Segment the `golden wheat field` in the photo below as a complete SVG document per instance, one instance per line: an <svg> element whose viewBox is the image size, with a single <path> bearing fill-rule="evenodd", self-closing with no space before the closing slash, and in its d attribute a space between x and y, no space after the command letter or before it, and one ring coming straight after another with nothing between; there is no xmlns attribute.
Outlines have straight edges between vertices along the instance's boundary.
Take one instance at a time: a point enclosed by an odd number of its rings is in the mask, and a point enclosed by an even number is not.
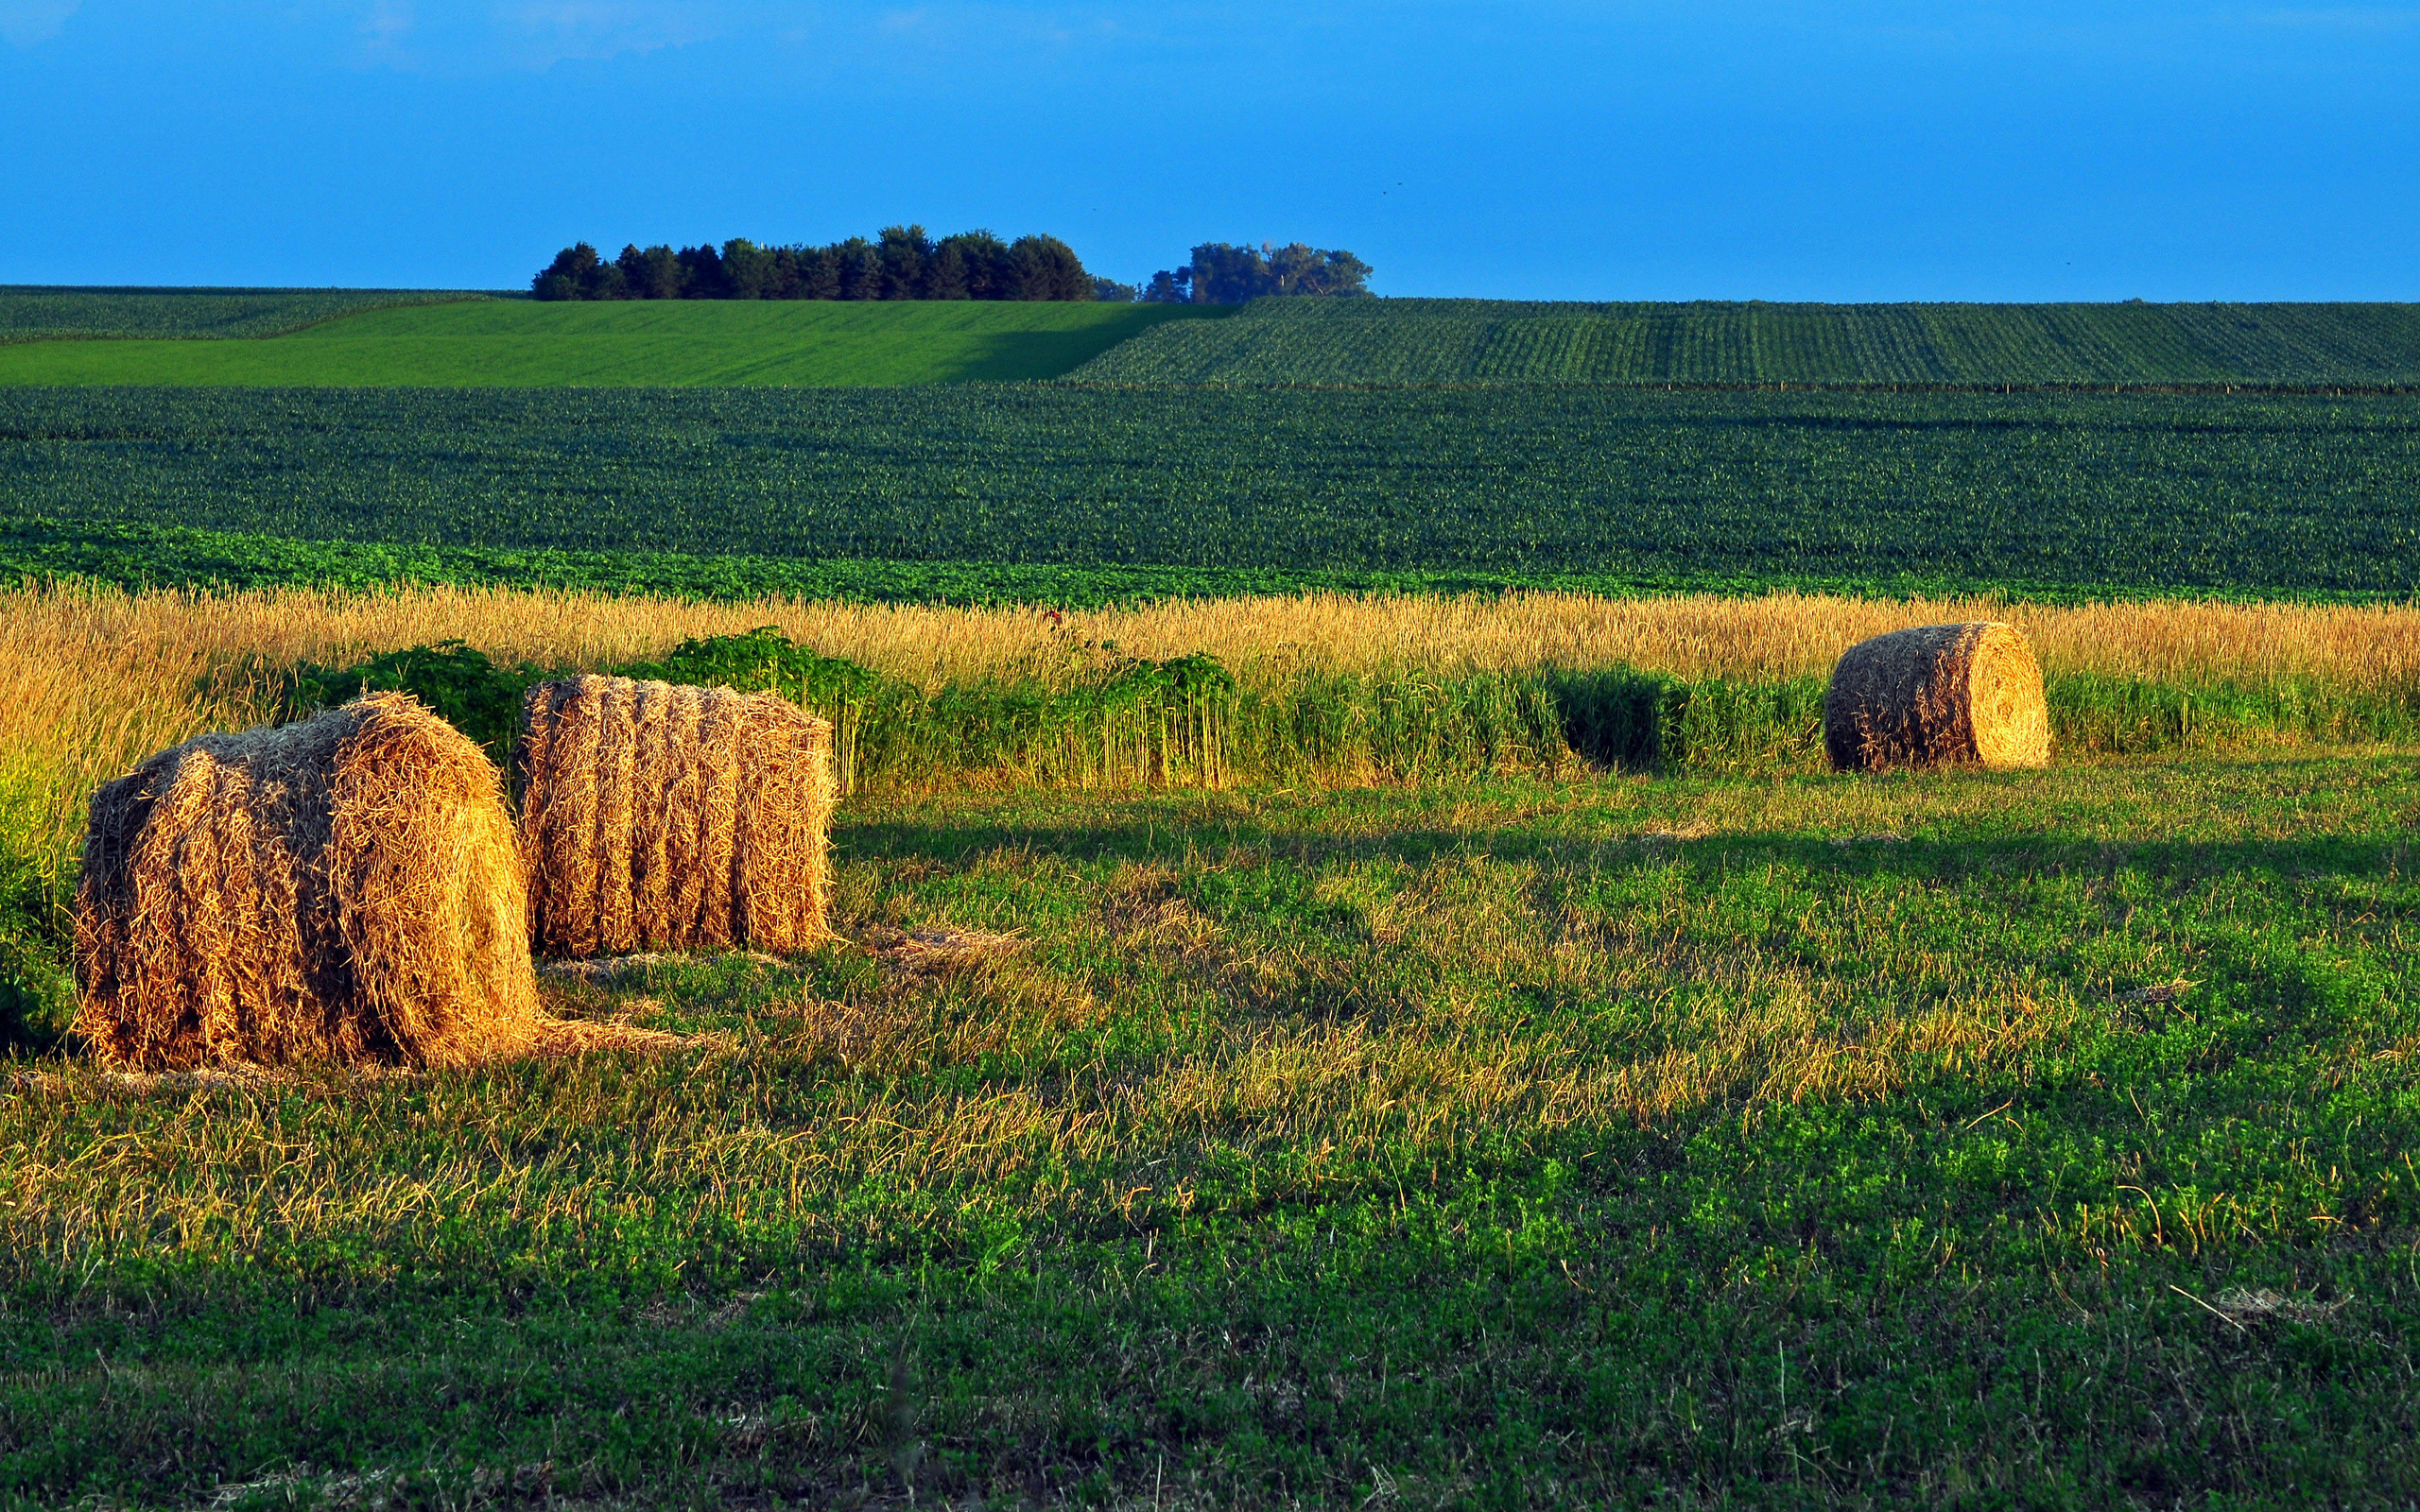
<svg viewBox="0 0 2420 1512"><path fill-rule="evenodd" d="M1484 598L1305 596L1195 601L1052 616L1029 608L944 608L770 601L716 605L574 593L440 588L381 592L135 593L81 587L29 587L0 593L0 684L20 692L0 707L0 771L43 773L58 802L72 807L93 784L203 729L247 727L269 714L273 673L304 660L331 664L379 651L456 639L497 658L581 670L660 653L685 638L772 626L817 650L929 685L1006 676L1050 677L1067 667L1066 645L1088 641L1144 657L1213 654L1249 685L1308 671L1479 670L1622 665L1685 676L1754 679L1824 673L1851 643L1909 625L2004 618L2027 632L2048 677L2083 672L2165 681L2256 683L2290 676L2362 691L2398 693L2420 685L2420 606L2348 607L2172 601L2060 607L1968 598L1887 601L1800 594L1614 599L1549 593Z"/></svg>

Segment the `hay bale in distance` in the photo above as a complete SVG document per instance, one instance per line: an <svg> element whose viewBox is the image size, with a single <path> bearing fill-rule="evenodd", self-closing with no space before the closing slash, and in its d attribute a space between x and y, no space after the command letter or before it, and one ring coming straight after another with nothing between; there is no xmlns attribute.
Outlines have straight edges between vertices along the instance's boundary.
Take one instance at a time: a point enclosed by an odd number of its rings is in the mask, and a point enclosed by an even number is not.
<svg viewBox="0 0 2420 1512"><path fill-rule="evenodd" d="M2046 766L2049 756L2048 722L2039 665L2021 633L2006 623L1985 622L1913 627L1872 638L1850 647L1838 662L1824 700L1824 726L1827 755L1839 770L1963 765L1996 769Z"/></svg>
<svg viewBox="0 0 2420 1512"><path fill-rule="evenodd" d="M516 838L493 766L475 745L406 694L379 693L285 728L202 736L159 754L95 793L77 902L78 1031L109 1066L146 1073L233 1062L272 1065L332 1060L456 1066L531 1047L541 1021L526 931L527 899Z"/></svg>
<svg viewBox="0 0 2420 1512"><path fill-rule="evenodd" d="M595 675L533 686L526 699L517 763L523 784L521 830L530 882L532 932L541 954L570 957L752 946L786 954L827 938L828 823L834 800L830 725L777 696Z"/></svg>

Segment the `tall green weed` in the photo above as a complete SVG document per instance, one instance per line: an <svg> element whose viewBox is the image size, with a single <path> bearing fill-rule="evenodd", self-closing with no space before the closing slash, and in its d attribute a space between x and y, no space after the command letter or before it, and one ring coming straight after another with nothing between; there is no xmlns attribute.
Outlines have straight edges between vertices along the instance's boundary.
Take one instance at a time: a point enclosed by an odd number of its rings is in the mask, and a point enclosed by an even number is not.
<svg viewBox="0 0 2420 1512"><path fill-rule="evenodd" d="M1236 781L1414 782L1582 767L1640 773L1772 774L1824 770L1823 679L1808 677L1756 682L1676 677L1623 667L1465 672L1309 673L1247 685L1206 654L1157 661L1121 656L1112 647L1071 648L1069 668L926 688L760 630L685 641L660 659L606 669L630 677L776 693L833 722L837 776L842 791L1003 783L1083 787L1220 786ZM2369 744L2420 739L2420 715L2399 696L2304 680L2193 686L2082 674L2052 679L2046 688L2056 752L2075 758ZM549 672L530 665L503 666L458 642L391 652L340 671L306 665L292 674L293 712L302 713L372 687L410 690L504 761L517 732L522 694Z"/></svg>
<svg viewBox="0 0 2420 1512"><path fill-rule="evenodd" d="M74 1007L74 989L68 965L72 941L72 918L69 907L78 855L49 821L51 788L50 776L30 763L0 767L0 1045L37 1047L52 1042L63 1033Z"/></svg>

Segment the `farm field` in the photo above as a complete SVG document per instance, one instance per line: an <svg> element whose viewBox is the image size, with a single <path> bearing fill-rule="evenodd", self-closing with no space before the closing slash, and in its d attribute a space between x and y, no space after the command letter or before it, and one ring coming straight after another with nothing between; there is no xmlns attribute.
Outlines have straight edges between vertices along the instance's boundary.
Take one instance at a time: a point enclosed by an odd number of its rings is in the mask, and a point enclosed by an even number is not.
<svg viewBox="0 0 2420 1512"><path fill-rule="evenodd" d="M1115 344L1154 325L1218 313L1173 306L1028 302L654 301L561 303L491 300L371 310L268 340L239 343L190 340L37 342L0 350L0 385L378 387L879 386L1040 379L1060 376Z"/></svg>
<svg viewBox="0 0 2420 1512"><path fill-rule="evenodd" d="M1161 328L1105 352L1072 374L1077 381L1141 384L1301 385L1563 384L1804 384L1824 386L2157 385L2410 386L2420 382L2420 304L2051 304L1528 303L1481 300L1271 300L1248 305L1239 318L1211 326Z"/></svg>
<svg viewBox="0 0 2420 1512"><path fill-rule="evenodd" d="M39 341L133 338L164 339L225 339L278 335L337 318L385 307L491 300L493 296L475 291L332 289L0 286L0 344Z"/></svg>
<svg viewBox="0 0 2420 1512"><path fill-rule="evenodd" d="M59 952L54 907L90 782L187 732L275 713L287 668L458 636L502 661L598 666L763 624L911 687L1075 692L1128 660L1213 654L1250 698L1328 708L1342 744L1280 781L1243 764L1223 785L1150 787L989 747L859 784L838 818L839 941L797 960L668 959L547 988L555 1011L688 1035L686 1048L440 1073L116 1079L27 1040L1 1109L1 1478L26 1504L668 1504L1558 1505L1634 1500L1784 1504L2391 1503L2420 1492L2420 1274L2410 863L2420 614L2408 608L2159 604L2014 610L2042 654L2067 753L2048 773L1830 777L1786 717L1716 763L1617 770L1480 742L1468 702L1415 736L1383 719L1414 685L1443 693L1565 666L1786 690L1858 636L1980 607L1841 599L1259 599L1087 614L475 592L185 596L60 588L0 593L0 816L20 951ZM2182 722L2146 760L2081 738L2122 686L2223 701L2264 687L2358 719Z"/></svg>
<svg viewBox="0 0 2420 1512"><path fill-rule="evenodd" d="M2393 392L2409 307L1513 307L1396 301L1157 324L1115 307L486 303L359 313L273 340L55 341L0 351L0 1504L124 1506L2302 1506L2420 1501L2420 1003L2411 971L2420 731L2420 397ZM679 1045L451 1069L110 1075L64 1035L85 806L95 785L187 736L307 714L385 667L501 759L530 682L579 670L772 688L835 721L835 940L800 956L652 957L543 979L552 1013L683 1037ZM1832 775L1822 752L1823 679L1845 645L1889 628L1987 616L2017 624L2041 656L2056 763L2046 772ZM138 377L61 385L7 378L81 352ZM2251 370L2367 393L2216 392ZM1649 386L1781 381L1789 393Z"/></svg>
<svg viewBox="0 0 2420 1512"><path fill-rule="evenodd" d="M258 580L342 576L386 546L407 573L724 593L813 589L796 563L890 563L857 580L897 583L942 567L1137 573L1163 592L1324 586L1830 587L1863 591L2167 592L2404 596L2420 578L2420 399L2397 396L1743 393L1565 387L1341 391L1010 386L847 391L614 390L0 389L0 493L8 500L7 561L36 570L61 564L116 580L206 580L220 551L194 531L337 546L261 548ZM515 558L516 553L595 553L579 559Z"/></svg>

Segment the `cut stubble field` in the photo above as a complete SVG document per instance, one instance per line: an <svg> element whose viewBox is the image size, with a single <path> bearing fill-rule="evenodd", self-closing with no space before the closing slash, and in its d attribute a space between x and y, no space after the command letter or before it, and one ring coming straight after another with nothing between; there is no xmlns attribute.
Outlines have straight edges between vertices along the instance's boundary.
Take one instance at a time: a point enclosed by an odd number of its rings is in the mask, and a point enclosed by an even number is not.
<svg viewBox="0 0 2420 1512"><path fill-rule="evenodd" d="M825 1504L1486 1505L2397 1503L2415 1489L2413 1136L2408 756L1876 781L1513 782L1345 795L964 795L860 805L839 826L842 942L792 963L669 960L553 991L557 1011L689 1034L683 1052L371 1079L334 1072L128 1086L70 1062L8 1098L7 1474L35 1503L88 1493L140 1503Z"/></svg>
<svg viewBox="0 0 2420 1512"><path fill-rule="evenodd" d="M2077 757L2046 773L1832 777L1789 762L1729 777L1460 765L1376 778L1361 757L1221 790L1046 787L1037 769L963 768L852 796L837 821L836 942L798 958L666 958L548 982L555 1012L687 1036L683 1049L434 1073L314 1071L130 1081L53 1050L22 1061L1 1108L0 1483L27 1504L951 1505L1798 1505L2396 1504L2420 1492L2420 1100L2412 959L2413 748L2284 723L2192 737L2152 762ZM65 854L78 790L126 754L273 708L277 667L459 635L498 655L588 665L765 622L920 687L1068 684L1100 654L1218 654L1247 691L1514 674L1543 657L1698 678L1801 678L1857 634L1985 607L1834 600L1253 600L1093 615L478 593L190 596L37 589L0 604L0 674L38 695L0 711L19 867ZM2420 679L2420 616L2406 609L2145 605L2019 610L2059 687L2084 677L2192 691L2298 687L2374 711L2404 708Z"/></svg>

